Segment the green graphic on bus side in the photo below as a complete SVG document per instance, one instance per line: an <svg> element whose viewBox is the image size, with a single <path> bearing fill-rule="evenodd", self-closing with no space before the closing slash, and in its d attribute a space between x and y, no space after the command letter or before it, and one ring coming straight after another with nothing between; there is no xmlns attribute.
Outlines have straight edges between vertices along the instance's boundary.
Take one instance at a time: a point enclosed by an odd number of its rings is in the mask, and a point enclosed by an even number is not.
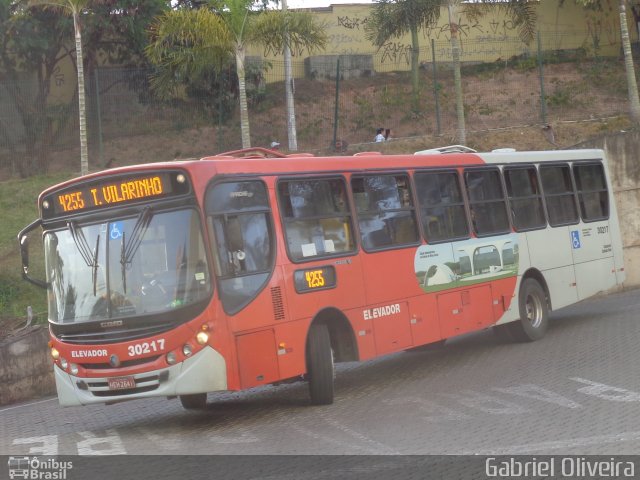
<svg viewBox="0 0 640 480"><path fill-rule="evenodd" d="M468 286L489 281L515 276L518 272L519 250L517 239L517 234L513 234L471 239L453 243L445 243L437 245L421 245L416 252L414 262L414 269L418 283L423 290L428 293L464 286Z"/></svg>

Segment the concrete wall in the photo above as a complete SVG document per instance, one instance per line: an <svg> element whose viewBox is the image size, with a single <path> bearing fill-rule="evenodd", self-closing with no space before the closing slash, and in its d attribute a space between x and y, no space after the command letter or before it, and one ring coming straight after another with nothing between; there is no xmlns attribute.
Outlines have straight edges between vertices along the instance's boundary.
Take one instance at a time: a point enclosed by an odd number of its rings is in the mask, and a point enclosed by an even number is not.
<svg viewBox="0 0 640 480"><path fill-rule="evenodd" d="M582 143L576 148L600 148L606 151L609 161L609 166L617 207L623 243L626 278L625 287L640 287L640 157L638 153L640 149L640 132L621 132L620 134L608 136Z"/></svg>
<svg viewBox="0 0 640 480"><path fill-rule="evenodd" d="M410 33L392 38L378 49L366 37L366 28L372 8L372 4L336 4L329 7L302 9L310 12L316 20L325 24L328 43L323 51L310 53L303 49L293 51L293 75L298 78L304 75L300 60L310 55L358 55L376 53L373 57L373 69L378 73L410 69L411 52L413 48ZM603 0L601 11L588 11L572 2L563 2L562 7L559 0L549 0L535 4L538 17L537 31L541 32L541 46L544 51L584 49L592 55L597 44L599 56L619 56L621 49L620 22L617 1ZM535 39L529 44L520 41L518 28L502 9L496 7L478 19L470 18L461 7L455 19L459 29L461 61L469 63L506 61L513 56L536 53L537 43ZM450 39L450 21L447 7L442 7L436 24L419 30L419 61L429 65L433 59L431 41L435 41L435 58L437 62L450 62L452 58ZM275 65L269 75L269 81L279 81L282 68L283 55L263 46L253 45L247 48L251 55L263 56ZM627 13L628 27L632 41L638 40L638 31L629 9Z"/></svg>
<svg viewBox="0 0 640 480"><path fill-rule="evenodd" d="M342 74L341 79L364 77L372 77L375 73L372 55L320 55L318 56L308 57L304 60L305 74L306 78L336 80L337 63L340 59L340 70Z"/></svg>
<svg viewBox="0 0 640 480"><path fill-rule="evenodd" d="M31 327L3 341L0 345L0 405L8 404L53 394L55 393L55 384L52 367L52 362L47 344L49 340L48 326L40 326Z"/></svg>

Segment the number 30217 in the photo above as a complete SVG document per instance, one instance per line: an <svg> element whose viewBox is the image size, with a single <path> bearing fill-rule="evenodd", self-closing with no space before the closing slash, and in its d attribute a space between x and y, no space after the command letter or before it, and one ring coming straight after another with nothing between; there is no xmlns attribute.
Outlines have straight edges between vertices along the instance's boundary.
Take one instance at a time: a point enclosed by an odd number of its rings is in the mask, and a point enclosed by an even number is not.
<svg viewBox="0 0 640 480"><path fill-rule="evenodd" d="M133 345L128 346L128 355L133 356L157 352L164 350L165 339L157 339L159 340L149 342L145 342Z"/></svg>
<svg viewBox="0 0 640 480"><path fill-rule="evenodd" d="M603 234L608 233L609 229L609 226L604 226L600 227L597 227L597 233L599 234Z"/></svg>

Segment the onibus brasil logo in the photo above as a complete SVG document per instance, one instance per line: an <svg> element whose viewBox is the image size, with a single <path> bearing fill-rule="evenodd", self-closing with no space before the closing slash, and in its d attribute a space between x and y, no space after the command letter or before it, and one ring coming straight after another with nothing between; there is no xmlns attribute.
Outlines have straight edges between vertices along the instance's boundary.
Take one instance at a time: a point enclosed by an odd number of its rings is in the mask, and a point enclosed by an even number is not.
<svg viewBox="0 0 640 480"><path fill-rule="evenodd" d="M10 456L8 462L9 476L11 480L16 479L51 480L67 480L67 471L73 468L71 461L60 461L55 458L51 458L22 456Z"/></svg>

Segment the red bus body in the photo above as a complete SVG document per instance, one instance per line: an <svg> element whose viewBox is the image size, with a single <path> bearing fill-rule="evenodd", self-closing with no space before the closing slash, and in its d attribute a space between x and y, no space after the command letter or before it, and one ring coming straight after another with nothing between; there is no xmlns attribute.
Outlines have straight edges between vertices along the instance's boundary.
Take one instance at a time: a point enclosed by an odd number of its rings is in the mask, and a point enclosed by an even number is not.
<svg viewBox="0 0 640 480"><path fill-rule="evenodd" d="M494 165L501 176L506 164L538 165L563 162L570 167L577 161L605 162L602 151L591 151L490 154L463 153L389 156L370 153L347 157L280 156L277 152L258 151L254 159L250 152L234 152L192 161L151 164L114 169L64 183L44 191L39 198L42 230L65 235L68 229L82 230L96 214L98 237L73 241L89 246L84 260L93 277L93 294L103 286L95 277L102 275L104 264L112 261L111 278L130 282L123 291L132 292L138 288L127 276L128 260L123 252L119 263L113 258L134 234L130 228L125 238L105 240L106 234L126 225L115 221L124 212L153 229L155 220L145 220L141 208L147 204L160 213L166 200L152 197L153 185L120 181L114 198L94 197L95 208L78 207L92 192L57 194L122 178L164 173L183 174L190 189L185 200L195 214L184 223L193 226L198 218L206 255L207 271L188 274L209 288L189 317L154 334L127 335L137 328L132 305L121 311L132 317L121 321L112 303L110 316L86 320L93 334L83 337L82 325L69 318L51 319L51 345L60 404L71 405L112 402L151 396L181 396L186 407L202 406L205 392L245 389L309 375L311 324L321 324L328 333L334 361L365 360L439 341L457 335L497 325L518 323L523 315L518 293L525 280L536 282L544 293L544 310L560 307L621 283L624 277L614 201L608 200L606 219L597 224L600 232L607 225L609 253L592 258L595 273L606 272L601 284L580 293L574 260L561 267L571 278L553 277L554 265L539 266L532 261L535 241L552 227L546 224L534 232L516 231L510 216L509 232L489 236L491 246L473 247L480 238L474 231L469 191L463 197L469 232L466 239L430 244L419 208L420 202L414 178L417 172L445 172L470 185L473 168ZM220 292L246 280L240 275L221 282L219 249L221 224L231 232L237 219L234 214L216 211L208 196L217 184L265 185L269 211L245 217L245 224L267 217L271 232L273 261L251 300L225 309ZM285 222L295 220L283 218L285 194L293 196L306 179L329 179L345 186L348 217L352 229L320 246L330 253L314 258L316 246L307 242L302 247L304 258L292 259L292 242L284 233ZM376 188L372 175L391 176L412 194L406 216L414 215L418 236L414 241L371 251L365 251L353 190L368 182ZM583 248L595 236L584 233L591 225L578 218L575 226L564 226L568 243L578 229ZM46 214L47 200L66 203L55 216ZM313 403L331 403L333 391L313 395ZM251 192L236 190L229 194L232 200L251 200ZM98 260L103 243L114 242L108 258ZM229 250L229 265L241 264L247 254L236 255ZM333 250L342 239L354 246L343 253ZM54 294L61 306L70 295L68 289ZM484 269L473 265L493 256L498 259ZM162 311L158 318L170 325L171 311ZM176 302L175 312L185 312L185 307ZM469 261L471 265L464 274L460 265ZM517 199L509 197L503 203L513 206ZM437 263L427 263L439 255L445 257ZM142 235L139 250L148 248ZM57 279L47 278L50 291ZM449 288L438 288L436 277ZM455 262L445 262L450 250ZM512 270L505 269L508 262L516 262ZM530 301L536 306L535 290ZM371 223L380 219L371 213ZM26 228L18 238L26 238Z"/></svg>

